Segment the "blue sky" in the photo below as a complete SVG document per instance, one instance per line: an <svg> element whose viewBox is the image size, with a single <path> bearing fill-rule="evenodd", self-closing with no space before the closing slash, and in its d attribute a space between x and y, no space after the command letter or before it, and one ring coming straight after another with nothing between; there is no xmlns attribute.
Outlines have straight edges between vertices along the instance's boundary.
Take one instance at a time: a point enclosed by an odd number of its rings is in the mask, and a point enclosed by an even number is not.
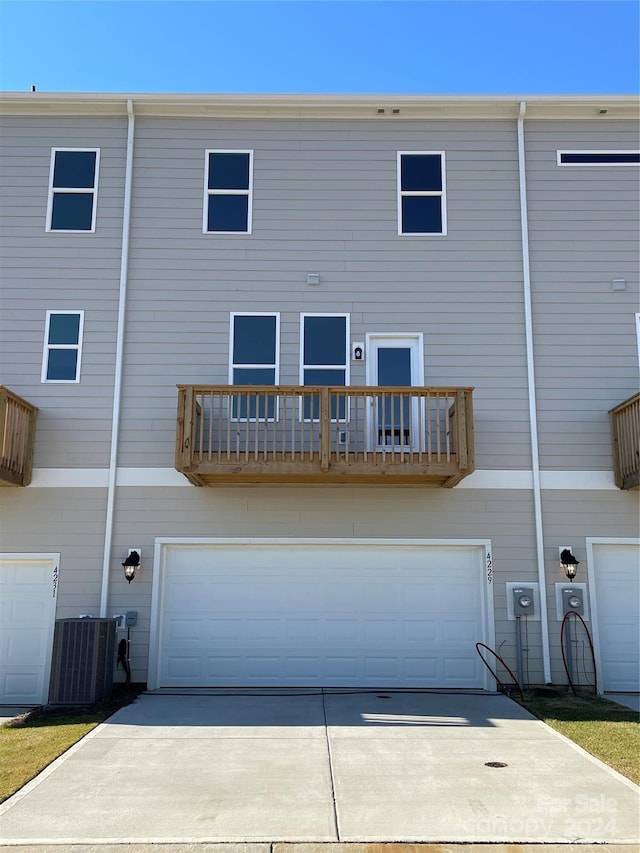
<svg viewBox="0 0 640 853"><path fill-rule="evenodd" d="M92 2L88 0L0 0L0 90L28 91L33 84L40 91L126 92L523 94L630 93L639 92L640 3L635 0L445 0L201 0L153 0Z"/></svg>

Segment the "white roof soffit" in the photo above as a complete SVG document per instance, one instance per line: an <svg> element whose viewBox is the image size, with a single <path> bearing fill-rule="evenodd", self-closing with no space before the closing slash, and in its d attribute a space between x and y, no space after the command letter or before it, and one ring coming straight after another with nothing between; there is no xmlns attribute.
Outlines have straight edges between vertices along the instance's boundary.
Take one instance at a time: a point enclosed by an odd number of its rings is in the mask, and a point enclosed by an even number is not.
<svg viewBox="0 0 640 853"><path fill-rule="evenodd" d="M296 119L309 118L334 118L391 120L408 119L493 119L518 117L521 100L527 101L527 119L591 119L640 118L640 98L628 95L576 96L523 95L519 96L362 95L144 94L0 92L0 113L19 115L126 115L128 99L132 99L136 115L229 118L267 117Z"/></svg>

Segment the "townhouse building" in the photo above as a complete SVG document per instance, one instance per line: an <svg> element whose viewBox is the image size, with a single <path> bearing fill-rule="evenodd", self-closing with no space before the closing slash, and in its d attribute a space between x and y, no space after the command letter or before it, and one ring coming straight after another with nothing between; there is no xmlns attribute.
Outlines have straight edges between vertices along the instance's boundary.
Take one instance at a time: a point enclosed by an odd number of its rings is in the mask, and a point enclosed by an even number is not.
<svg viewBox="0 0 640 853"><path fill-rule="evenodd" d="M127 638L131 678L152 688L273 687L495 689L476 647L503 673L491 650L526 684L567 684L566 653L574 655L575 679L607 692L639 691L639 567L639 104L630 96L527 97L142 95L6 93L0 102L2 271L1 352L0 703L47 702L55 620L117 616L117 638Z"/></svg>

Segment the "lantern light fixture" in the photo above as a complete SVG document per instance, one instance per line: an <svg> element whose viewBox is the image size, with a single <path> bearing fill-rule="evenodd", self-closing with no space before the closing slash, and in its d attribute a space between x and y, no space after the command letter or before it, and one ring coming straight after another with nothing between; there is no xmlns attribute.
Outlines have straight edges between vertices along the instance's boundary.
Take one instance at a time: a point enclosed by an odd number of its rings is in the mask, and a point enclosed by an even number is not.
<svg viewBox="0 0 640 853"><path fill-rule="evenodd" d="M135 577L136 571L140 566L141 558L140 549L129 549L128 554L122 565L124 572L124 576L129 584Z"/></svg>
<svg viewBox="0 0 640 853"><path fill-rule="evenodd" d="M560 554L560 563L567 577L571 581L575 579L579 562L572 553L570 548L564 548Z"/></svg>

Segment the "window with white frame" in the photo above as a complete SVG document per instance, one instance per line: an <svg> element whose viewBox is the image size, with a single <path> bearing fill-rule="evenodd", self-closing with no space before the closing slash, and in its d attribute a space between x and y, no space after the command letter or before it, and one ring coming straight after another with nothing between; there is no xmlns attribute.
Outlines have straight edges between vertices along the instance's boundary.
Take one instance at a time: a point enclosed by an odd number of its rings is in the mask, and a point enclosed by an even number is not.
<svg viewBox="0 0 640 853"><path fill-rule="evenodd" d="M279 315L275 313L231 313L230 347L230 373L229 380L231 385L277 385L279 377ZM274 397L269 397L265 408L265 397L241 395L234 397L233 416L241 419L263 417L273 418L275 414Z"/></svg>
<svg viewBox="0 0 640 853"><path fill-rule="evenodd" d="M51 158L46 231L91 232L95 231L95 222L100 149L77 149L60 148L52 149Z"/></svg>
<svg viewBox="0 0 640 853"><path fill-rule="evenodd" d="M42 382L73 383L79 382L83 333L84 311L57 311L51 310L46 313L45 337L42 376Z"/></svg>
<svg viewBox="0 0 640 853"><path fill-rule="evenodd" d="M447 235L446 211L446 189L445 152L434 152L400 151L398 155L397 169L398 215L398 234L403 235Z"/></svg>
<svg viewBox="0 0 640 853"><path fill-rule="evenodd" d="M207 150L205 168L205 193L203 227L204 233L251 233L252 221L253 169L253 151Z"/></svg>
<svg viewBox="0 0 640 853"><path fill-rule="evenodd" d="M344 386L349 384L348 368L349 314L301 314L301 384L305 386ZM305 420L317 420L320 415L320 401L318 395L305 397L302 415ZM332 401L331 419L345 420L345 400L341 397L338 409L335 400Z"/></svg>
<svg viewBox="0 0 640 853"><path fill-rule="evenodd" d="M640 165L640 151L634 150L557 150L557 166L604 165Z"/></svg>

